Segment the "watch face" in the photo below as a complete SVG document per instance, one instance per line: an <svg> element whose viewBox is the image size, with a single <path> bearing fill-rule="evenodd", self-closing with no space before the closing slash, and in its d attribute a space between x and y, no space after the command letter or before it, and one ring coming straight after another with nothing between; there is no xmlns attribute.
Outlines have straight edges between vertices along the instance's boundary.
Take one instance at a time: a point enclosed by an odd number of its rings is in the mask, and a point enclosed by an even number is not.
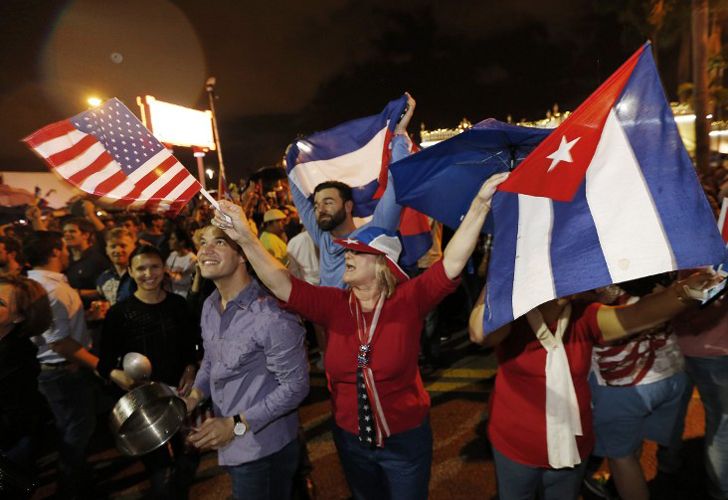
<svg viewBox="0 0 728 500"><path fill-rule="evenodd" d="M237 436L241 436L245 433L246 429L246 425L241 422L239 422L235 424L234 429L234 434Z"/></svg>

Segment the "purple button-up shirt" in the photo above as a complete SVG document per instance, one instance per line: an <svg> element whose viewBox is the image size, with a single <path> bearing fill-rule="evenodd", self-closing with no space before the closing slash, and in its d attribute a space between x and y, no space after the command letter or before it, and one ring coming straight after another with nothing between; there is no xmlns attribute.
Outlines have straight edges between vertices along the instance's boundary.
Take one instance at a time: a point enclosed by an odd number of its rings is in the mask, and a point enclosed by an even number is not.
<svg viewBox="0 0 728 500"><path fill-rule="evenodd" d="M309 391L308 365L304 345L304 330L297 316L281 310L276 301L254 279L236 298L230 301L222 312L219 292L215 290L206 301L203 307L201 323L205 354L194 384L204 395L211 397L216 416L244 415L250 427L243 437L234 437L232 442L218 451L219 465L238 465L267 456L278 451L296 438L298 425L297 407Z"/></svg>

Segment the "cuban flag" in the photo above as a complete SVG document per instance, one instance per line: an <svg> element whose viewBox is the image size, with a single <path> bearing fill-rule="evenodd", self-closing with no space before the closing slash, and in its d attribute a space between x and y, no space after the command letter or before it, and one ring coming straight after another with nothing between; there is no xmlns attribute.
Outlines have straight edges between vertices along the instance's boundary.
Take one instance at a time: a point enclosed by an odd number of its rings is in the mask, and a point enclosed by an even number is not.
<svg viewBox="0 0 728 500"><path fill-rule="evenodd" d="M333 180L341 181L352 187L354 203L353 214L356 218L365 219L371 216L387 185L388 169L391 159L390 147L396 125L404 113L408 98L404 95L390 102L379 114L349 121L327 130L319 132L298 140L291 145L286 156L286 165L288 177L307 198L312 199L315 187L322 182ZM400 233L402 237L403 251L401 261L403 266L409 266L416 262L430 247L432 243L427 217L411 209L404 209L400 217ZM410 144L411 152L416 152L416 146Z"/></svg>
<svg viewBox="0 0 728 500"><path fill-rule="evenodd" d="M484 332L490 332L550 300L607 285L674 270L714 264L723 261L725 249L713 215L681 139L662 89L649 44L645 44L603 84L559 127L540 143L501 186L493 201L494 239L486 288Z"/></svg>
<svg viewBox="0 0 728 500"><path fill-rule="evenodd" d="M390 145L397 122L404 112L407 101L406 95L388 103L380 114L352 120L327 130L315 133L292 144L286 155L286 167L289 181L295 184L306 197L312 197L314 188L323 181L336 180L346 183L353 188L354 206L354 217L364 218L372 215L378 199L383 191L380 187L380 175L384 174L386 181L386 169L391 158Z"/></svg>
<svg viewBox="0 0 728 500"><path fill-rule="evenodd" d="M509 171L526 158L533 150L552 130L511 125L492 119L485 119L471 128L451 138L391 164L390 169L396 188L396 196L398 204L415 209L456 230L483 182L495 173ZM493 234L492 216L488 216L482 232Z"/></svg>

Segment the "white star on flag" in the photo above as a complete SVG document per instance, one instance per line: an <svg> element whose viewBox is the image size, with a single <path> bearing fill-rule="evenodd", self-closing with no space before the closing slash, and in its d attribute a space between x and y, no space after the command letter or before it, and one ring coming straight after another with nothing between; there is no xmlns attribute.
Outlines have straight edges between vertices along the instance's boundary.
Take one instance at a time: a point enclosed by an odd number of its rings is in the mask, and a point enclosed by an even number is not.
<svg viewBox="0 0 728 500"><path fill-rule="evenodd" d="M560 145L559 145L558 149L546 157L547 158L552 160L551 164L547 170L548 173L555 168L559 163L563 161L573 163L572 157L570 153L570 149L579 141L581 137L577 137L577 138L567 143L566 137L562 136Z"/></svg>

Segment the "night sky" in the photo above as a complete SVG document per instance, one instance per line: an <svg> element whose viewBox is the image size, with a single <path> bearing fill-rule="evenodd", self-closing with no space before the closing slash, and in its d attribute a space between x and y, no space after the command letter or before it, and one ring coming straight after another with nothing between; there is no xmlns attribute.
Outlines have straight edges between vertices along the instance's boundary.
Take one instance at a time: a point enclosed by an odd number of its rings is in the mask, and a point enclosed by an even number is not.
<svg viewBox="0 0 728 500"><path fill-rule="evenodd" d="M411 130L454 126L465 116L474 123L489 117L539 119L557 101L562 110L573 109L646 39L639 29L629 25L615 6L640 3L623 0L546 0L354 1L342 0L257 2L200 0L52 1L5 0L0 8L0 111L0 170L44 170L43 164L18 141L44 124L66 118L85 109L87 96L118 97L137 113L136 95L150 94L164 101L205 109L204 80L209 76L217 77L217 112L228 177L235 180L263 166L278 163L287 144L298 136L334 126L342 121L379 112L387 102L407 90L418 100ZM670 98L675 90L668 49L663 76ZM194 167L189 153L181 150L177 154L188 167Z"/></svg>

